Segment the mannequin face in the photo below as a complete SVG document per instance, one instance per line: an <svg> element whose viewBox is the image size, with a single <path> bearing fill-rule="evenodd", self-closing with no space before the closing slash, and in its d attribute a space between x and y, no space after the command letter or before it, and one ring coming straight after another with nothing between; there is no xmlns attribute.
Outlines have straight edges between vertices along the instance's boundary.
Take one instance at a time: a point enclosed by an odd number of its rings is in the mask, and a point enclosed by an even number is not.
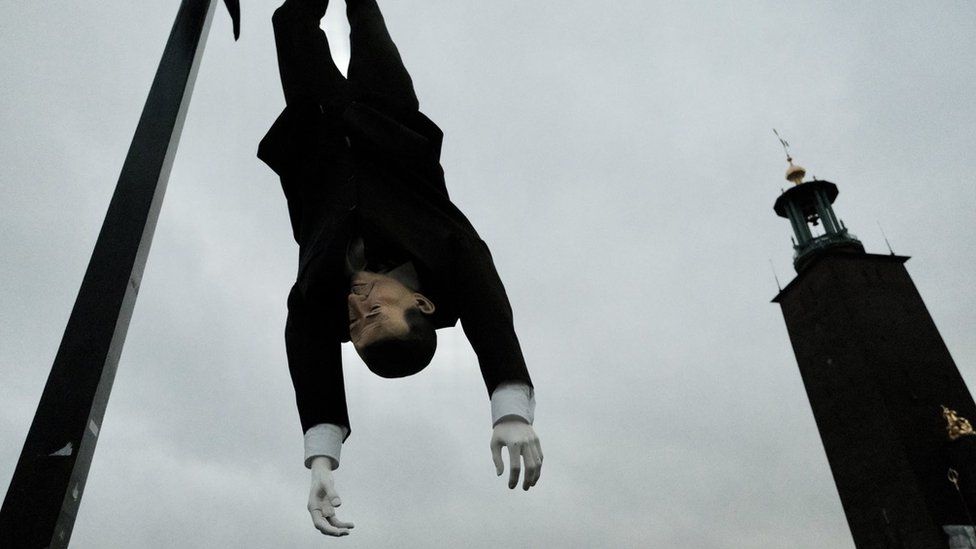
<svg viewBox="0 0 976 549"><path fill-rule="evenodd" d="M348 304L350 338L357 350L379 341L390 338L403 338L409 333L409 327L405 318L406 311L417 306L425 315L434 312L434 305L422 294L412 291L394 278L379 273L359 272L353 278L347 300Z"/></svg>

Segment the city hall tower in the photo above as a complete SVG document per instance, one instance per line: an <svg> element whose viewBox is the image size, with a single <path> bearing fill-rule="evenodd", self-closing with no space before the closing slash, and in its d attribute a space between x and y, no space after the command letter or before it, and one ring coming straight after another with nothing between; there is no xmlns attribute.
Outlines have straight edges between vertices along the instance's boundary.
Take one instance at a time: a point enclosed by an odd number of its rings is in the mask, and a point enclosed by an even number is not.
<svg viewBox="0 0 976 549"><path fill-rule="evenodd" d="M816 179L805 181L805 170L789 160L786 178L793 184L777 198L773 210L793 226L795 278L772 300L781 306L796 359L855 545L860 549L969 547L976 542L970 526L976 511L976 437L966 418L976 418L976 405L905 266L909 257L868 253L832 209L840 191L834 183Z"/></svg>

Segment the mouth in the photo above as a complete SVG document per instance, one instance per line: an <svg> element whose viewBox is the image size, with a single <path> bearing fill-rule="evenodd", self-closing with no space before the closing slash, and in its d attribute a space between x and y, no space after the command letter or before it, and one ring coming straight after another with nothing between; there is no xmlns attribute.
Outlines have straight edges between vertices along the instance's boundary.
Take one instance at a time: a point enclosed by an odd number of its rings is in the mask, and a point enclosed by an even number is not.
<svg viewBox="0 0 976 549"><path fill-rule="evenodd" d="M373 323L365 324L358 329L356 333L356 339L361 343L366 343L371 340L373 334L377 333L380 328L381 324L375 322Z"/></svg>

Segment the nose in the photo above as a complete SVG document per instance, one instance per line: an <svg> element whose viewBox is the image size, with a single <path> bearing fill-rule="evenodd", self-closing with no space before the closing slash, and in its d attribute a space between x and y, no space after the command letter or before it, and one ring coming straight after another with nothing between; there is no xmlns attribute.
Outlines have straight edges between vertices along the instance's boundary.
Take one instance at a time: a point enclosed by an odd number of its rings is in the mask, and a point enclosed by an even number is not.
<svg viewBox="0 0 976 549"><path fill-rule="evenodd" d="M364 315L365 301L365 297L350 293L347 297L347 301L350 311L354 312L356 316L361 317Z"/></svg>
<svg viewBox="0 0 976 549"><path fill-rule="evenodd" d="M350 310L355 312L356 316L361 317L369 317L379 313L380 305L373 303L373 300L369 299L369 296L351 293L347 295L347 302Z"/></svg>

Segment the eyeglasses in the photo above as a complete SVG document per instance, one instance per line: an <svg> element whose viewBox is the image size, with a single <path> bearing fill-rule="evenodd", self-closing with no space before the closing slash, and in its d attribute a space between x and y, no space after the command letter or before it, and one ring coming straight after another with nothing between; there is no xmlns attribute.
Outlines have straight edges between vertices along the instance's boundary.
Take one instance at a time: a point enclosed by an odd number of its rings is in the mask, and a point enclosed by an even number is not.
<svg viewBox="0 0 976 549"><path fill-rule="evenodd" d="M368 297L372 290L376 282L364 282L363 283L353 284L349 292L364 299Z"/></svg>

